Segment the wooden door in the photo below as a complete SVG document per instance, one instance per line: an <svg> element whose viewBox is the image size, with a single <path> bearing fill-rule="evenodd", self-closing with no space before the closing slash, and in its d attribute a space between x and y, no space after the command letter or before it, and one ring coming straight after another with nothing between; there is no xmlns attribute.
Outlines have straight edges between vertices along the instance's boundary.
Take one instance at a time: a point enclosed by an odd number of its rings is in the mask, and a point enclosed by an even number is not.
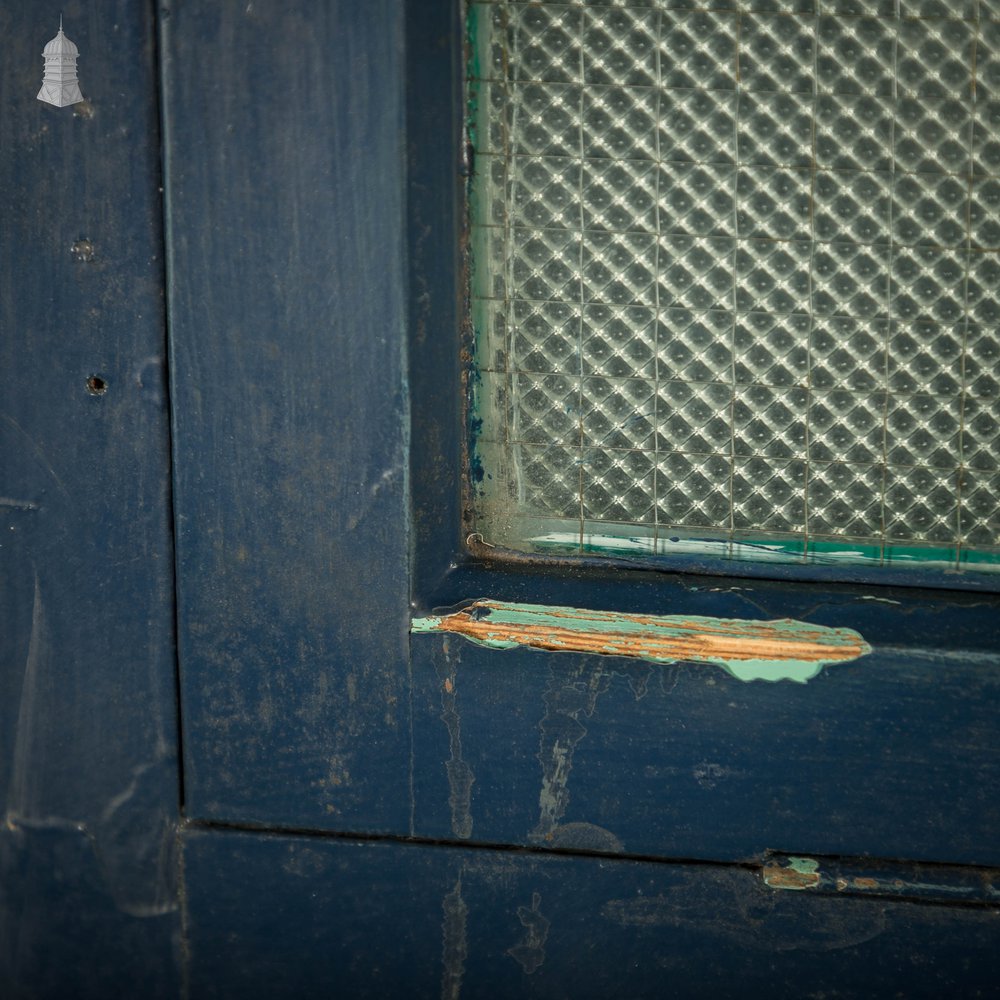
<svg viewBox="0 0 1000 1000"><path fill-rule="evenodd" d="M155 7L92 3L77 31L86 109L37 109L22 93L37 69L34 11L0 14L24 65L5 60L0 121L5 258L0 273L7 398L5 575L13 627L4 668L8 786L4 975L26 995L147 992L187 996L507 996L988 995L994 988L998 782L996 598L988 593L708 574L698 565L663 572L611 562L498 558L465 537L464 189L471 165L462 136L462 14L457 3L178 3ZM859 632L872 651L803 683L742 681L716 666L521 648L497 650L411 623L483 598L508 603L755 621L785 618Z"/></svg>

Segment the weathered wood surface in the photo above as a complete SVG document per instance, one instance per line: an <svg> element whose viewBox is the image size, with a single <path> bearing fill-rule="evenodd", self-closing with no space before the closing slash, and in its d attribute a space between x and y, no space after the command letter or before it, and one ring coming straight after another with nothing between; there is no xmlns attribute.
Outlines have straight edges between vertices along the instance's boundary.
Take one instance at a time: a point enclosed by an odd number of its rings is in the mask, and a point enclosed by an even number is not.
<svg viewBox="0 0 1000 1000"><path fill-rule="evenodd" d="M415 829L420 835L499 843L558 846L678 858L747 859L775 850L999 865L1000 728L995 718L1000 696L1000 666L995 655L983 649L873 643L874 651L852 662L832 665L805 684L738 680L718 666L687 663L664 665L615 656L521 649L491 649L456 635L413 635ZM867 638L870 603L858 601L854 617L847 601L829 620L861 625Z"/></svg>
<svg viewBox="0 0 1000 1000"><path fill-rule="evenodd" d="M995 863L997 806L990 792L1000 775L996 598L808 583L797 586L646 575L503 571L472 568L438 579L440 603L481 598L761 620L786 617L859 632L876 652L822 673L804 687L737 682L712 668L628 663L615 658L477 649L455 637L412 636L412 730L407 653L406 403L403 393L404 292L402 100L409 66L410 158L424 187L410 189L411 253L420 257L409 341L422 394L413 413L427 419L436 406L422 355L458 338L438 323L449 282L435 271L457 266L440 248L455 238L447 193L462 181L452 133L426 133L438 119L417 114L451 80L447 16L413 35L407 63L401 57L402 12L391 4L207 8L184 2L164 22L171 239L182 672L188 805L192 817L338 831L403 833L492 842L594 846L672 856L746 859L766 850L866 853L940 861ZM464 431L414 427L412 465L458 498L458 471L446 467ZM450 531L415 494L419 533L446 546ZM449 368L439 388L456 393ZM431 558L426 580L444 570Z"/></svg>
<svg viewBox="0 0 1000 1000"><path fill-rule="evenodd" d="M388 0L369 3L199 4L173 3L164 22L168 181L181 662L187 807L191 815L296 825L405 832L409 829L409 726L407 697L408 555L405 491L407 448L403 365L406 285L403 218L402 9Z"/></svg>
<svg viewBox="0 0 1000 1000"><path fill-rule="evenodd" d="M406 302L446 294L449 280L406 289L403 13L399 4L175 3L159 10L162 26L181 640L187 807L193 818L263 826L256 834L186 827L183 943L173 833L177 802L157 115L151 7L68 1L65 27L81 48L80 77L89 105L60 111L35 102L46 28L34 10L0 10L5 57L0 67L0 358L8 381L0 408L3 629L0 677L0 789L8 822L0 834L0 981L9 995L186 995L627 996L975 995L993 990L997 910L772 890L745 863L770 851L998 865L997 601L987 596L944 598L671 578L449 566L457 521L461 428L414 439L413 460L450 500L440 518L423 508L427 537L445 539L415 596L447 604L479 597L651 613L794 619L858 631L874 651L798 685L739 682L711 664L651 664L614 657L476 647L457 636L410 637ZM411 318L414 350L449 336L420 305ZM621 853L727 862L669 864L610 857ZM426 222L449 198L434 190L422 206ZM450 37L435 27L427 51L447 52ZM359 832L401 839L361 843L340 836ZM288 838L279 826L338 835ZM103 396L86 392L92 374L107 380ZM603 857L541 855L544 850L602 853Z"/></svg>
<svg viewBox="0 0 1000 1000"><path fill-rule="evenodd" d="M172 996L178 988L176 934L179 928L174 830L178 810L173 625L173 557L171 549L159 147L153 14L149 5L120 0L74 3L5 4L0 9L0 348L0 701L0 995L9 996ZM86 103L59 109L36 100L42 76L42 48L56 33L61 8L67 35L80 47L79 76ZM104 380L104 395L87 391L91 375Z"/></svg>
<svg viewBox="0 0 1000 1000"><path fill-rule="evenodd" d="M519 845L556 845L677 857L750 858L768 849L854 853L995 864L999 854L997 788L1000 777L1000 603L996 595L914 589L919 573L908 574L907 586L837 583L830 567L757 567L758 578L727 579L724 567L693 558L676 574L581 565L541 565L525 555L502 564L485 544L472 545L481 562L469 560L455 534L461 495L446 475L467 431L444 400L461 399L463 386L450 361L470 346L469 330L462 337L462 260L454 252L469 164L455 135L442 125L463 112L455 97L461 54L454 43L454 4L422 4L409 57L408 114L410 161L416 173L410 206L415 290L411 363L414 423L414 475L416 619L443 619L481 635L491 632L487 621L467 622L446 615L477 600L610 610L626 615L685 615L760 620L788 618L858 632L875 651L853 662L830 667L804 685L742 683L709 666L649 664L611 656L480 648L457 636L413 635L414 831L424 836Z"/></svg>
<svg viewBox="0 0 1000 1000"><path fill-rule="evenodd" d="M317 997L568 998L647 997L738 998L991 996L995 995L997 912L857 898L840 898L767 888L757 872L741 869L390 844L189 831L183 853L189 882L190 982L193 997Z"/></svg>
<svg viewBox="0 0 1000 1000"><path fill-rule="evenodd" d="M678 662L717 664L743 680L793 680L802 684L818 674L825 665L851 661L870 652L870 647L855 630L802 623L788 618L765 621L750 618L730 619L696 615L653 615L480 599L449 614L413 618L411 633L445 633L462 636L477 644L498 649L525 647L548 651L619 656L668 665Z"/></svg>

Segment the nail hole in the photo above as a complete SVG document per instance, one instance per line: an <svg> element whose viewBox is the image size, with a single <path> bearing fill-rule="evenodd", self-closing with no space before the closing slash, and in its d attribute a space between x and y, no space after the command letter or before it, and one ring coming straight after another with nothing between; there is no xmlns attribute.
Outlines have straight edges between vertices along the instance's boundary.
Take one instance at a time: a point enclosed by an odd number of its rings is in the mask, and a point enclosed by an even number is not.
<svg viewBox="0 0 1000 1000"><path fill-rule="evenodd" d="M100 376L96 375L92 375L88 377L86 384L88 392L93 395L98 396L104 395L107 390L107 382Z"/></svg>

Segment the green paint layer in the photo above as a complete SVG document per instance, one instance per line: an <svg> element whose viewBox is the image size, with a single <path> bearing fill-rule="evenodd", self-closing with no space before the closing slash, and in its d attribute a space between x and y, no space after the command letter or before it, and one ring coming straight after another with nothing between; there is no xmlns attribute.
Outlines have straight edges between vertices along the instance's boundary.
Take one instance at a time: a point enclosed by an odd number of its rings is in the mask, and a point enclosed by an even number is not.
<svg viewBox="0 0 1000 1000"><path fill-rule="evenodd" d="M488 648L507 649L523 646L554 651L570 651L634 657L661 664L681 661L719 665L739 680L791 681L805 683L829 664L848 662L871 651L866 641L854 630L814 625L789 619L766 621L688 616L640 615L563 607L480 600L453 614L415 618L411 627L414 633L454 632Z"/></svg>

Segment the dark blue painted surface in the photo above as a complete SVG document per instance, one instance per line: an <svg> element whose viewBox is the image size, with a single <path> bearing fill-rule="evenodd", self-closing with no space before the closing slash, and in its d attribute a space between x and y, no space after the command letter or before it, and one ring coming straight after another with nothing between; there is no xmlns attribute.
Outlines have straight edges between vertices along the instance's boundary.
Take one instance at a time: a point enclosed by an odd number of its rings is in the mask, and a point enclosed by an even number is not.
<svg viewBox="0 0 1000 1000"><path fill-rule="evenodd" d="M1000 747L995 718L1000 685L996 664L976 656L883 649L850 664L833 666L807 684L742 682L713 666L684 664L664 666L619 658L520 650L490 651L455 636L413 637L416 830L426 836L567 847L668 857L732 860L760 858L766 850L1000 864L997 838Z"/></svg>
<svg viewBox="0 0 1000 1000"><path fill-rule="evenodd" d="M178 807L168 446L154 27L152 10L144 4L111 0L99 3L6 4L0 13L0 371L0 663L0 995L65 996L72 981L78 996L124 995L134 986L154 995L174 993L180 920L173 848ZM59 109L35 100L42 76L42 47L56 34L61 9L67 34L80 47L79 80L88 103ZM96 374L106 382L104 395L89 394L86 381Z"/></svg>
<svg viewBox="0 0 1000 1000"><path fill-rule="evenodd" d="M404 306L402 9L391 2L202 5L186 1L172 5L164 27L174 429L186 805L190 815L344 829L406 832L409 828L409 731L406 652L408 616Z"/></svg>
<svg viewBox="0 0 1000 1000"><path fill-rule="evenodd" d="M997 914L990 911L822 896L768 889L753 870L411 846L190 831L184 842L188 878L191 994L201 997L239 996L513 998L702 997L922 997L995 995Z"/></svg>
<svg viewBox="0 0 1000 1000"><path fill-rule="evenodd" d="M18 823L15 829L0 830L0 951L0 989L6 1000L106 1000L110 997L176 998L182 994L180 905L174 890L154 900L137 898L136 890L142 884L143 850L135 851L133 871L123 877L120 871L109 879L108 852L133 851L141 839L151 848L155 838L138 826L117 844L109 845L106 834L91 834L75 825L49 821L42 824ZM161 863L174 869L176 858L172 843Z"/></svg>
<svg viewBox="0 0 1000 1000"><path fill-rule="evenodd" d="M457 4L174 3L158 8L164 65L157 96L152 6L66 0L66 31L79 44L86 108L56 110L36 102L42 47L59 12L0 9L0 246L0 355L7 382L0 407L2 603L0 682L0 985L5 996L515 996L990 995L998 910L770 891L744 863L768 849L996 864L999 643L996 598L915 590L752 582L576 565L478 562L461 549L461 475L462 157ZM409 612L481 596L625 610L803 619L859 629L877 652L800 686L739 683L718 670L528 652L493 652L428 635L407 641ZM318 831L299 838L184 825L183 893L179 886L174 654L157 111L163 97L181 649L187 815L196 819ZM619 852L726 861L710 865L613 858ZM89 374L108 380L103 397L86 393ZM365 844L342 836L357 833L394 838Z"/></svg>

